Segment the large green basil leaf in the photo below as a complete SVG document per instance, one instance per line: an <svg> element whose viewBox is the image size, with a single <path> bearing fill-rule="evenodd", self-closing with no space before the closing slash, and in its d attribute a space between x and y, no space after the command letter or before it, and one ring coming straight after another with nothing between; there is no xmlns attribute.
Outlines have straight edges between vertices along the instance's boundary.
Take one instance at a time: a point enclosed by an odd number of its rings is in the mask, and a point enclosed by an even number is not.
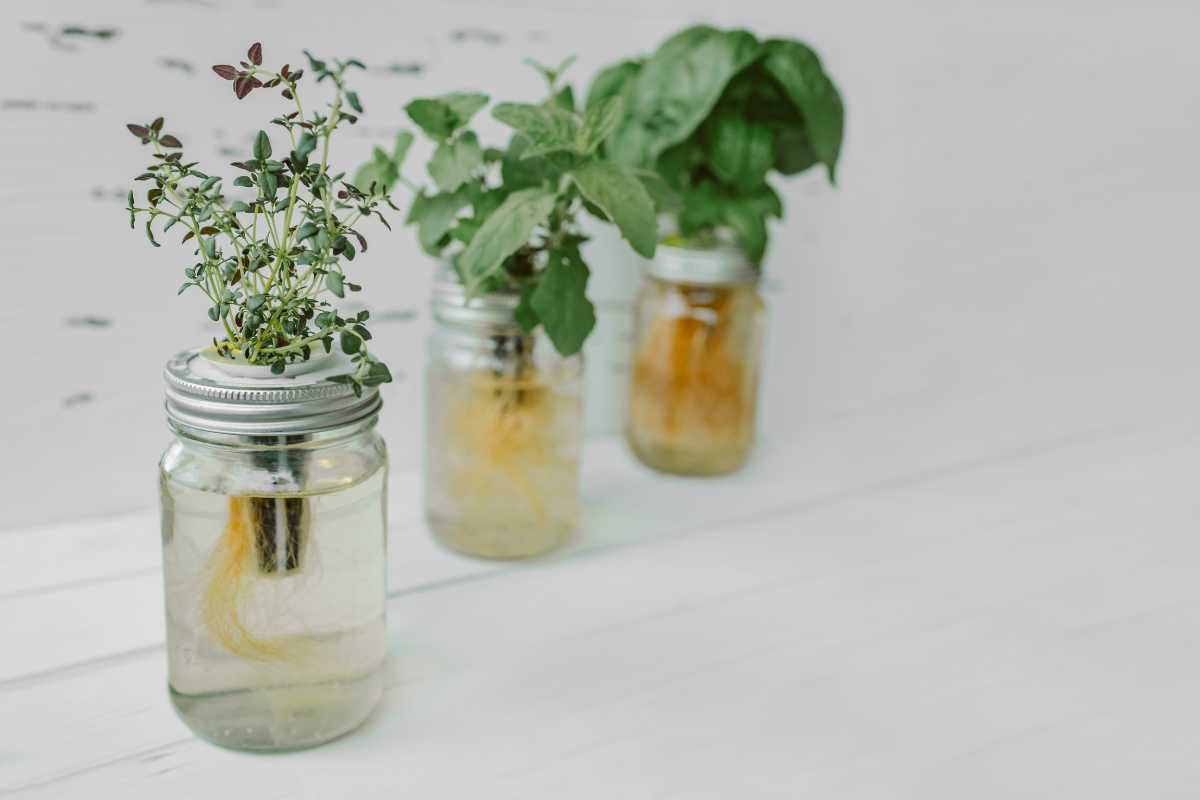
<svg viewBox="0 0 1200 800"><path fill-rule="evenodd" d="M753 263L761 263L766 247L767 237L766 218L760 211L747 204L734 201L723 206L722 211L723 220L734 232L738 245L742 248Z"/></svg>
<svg viewBox="0 0 1200 800"><path fill-rule="evenodd" d="M678 218L680 232L685 236L693 236L708 228L719 226L722 222L722 207L726 199L718 193L716 185L710 182L706 182L694 187L689 187L681 191L682 206Z"/></svg>
<svg viewBox="0 0 1200 800"><path fill-rule="evenodd" d="M545 222L555 206L556 193L541 186L515 192L507 197L498 209L489 216L458 259L458 267L470 294L476 293L483 281L498 271L506 259L529 240L537 226Z"/></svg>
<svg viewBox="0 0 1200 800"><path fill-rule="evenodd" d="M704 132L707 146L708 164L717 177L727 183L741 187L753 187L762 183L775 160L774 135L771 127L765 123L752 121L740 113L720 112L705 124Z"/></svg>
<svg viewBox="0 0 1200 800"><path fill-rule="evenodd" d="M606 100L616 97L624 99L626 111L631 107L633 90L636 77L640 73L643 62L630 60L618 63L604 69L593 79L586 98L585 109L590 110Z"/></svg>
<svg viewBox="0 0 1200 800"><path fill-rule="evenodd" d="M734 194L717 183L707 182L682 192L683 207L678 216L680 232L687 237L709 234L716 228L727 228L733 231L737 243L753 261L760 262L765 251L767 240L767 217L781 217L782 205L778 196L770 186L764 183L753 193Z"/></svg>
<svg viewBox="0 0 1200 800"><path fill-rule="evenodd" d="M775 135L774 143L775 157L774 165L783 175L795 175L819 163L807 132L801 122L778 128Z"/></svg>
<svg viewBox="0 0 1200 800"><path fill-rule="evenodd" d="M697 26L685 30L667 40L645 63L637 76L627 114L611 139L611 156L619 163L649 167L663 150L685 139L695 131L715 105L729 81L761 55L761 46L752 34L742 30L722 31L706 26Z"/></svg>
<svg viewBox="0 0 1200 800"><path fill-rule="evenodd" d="M810 142L817 159L825 165L831 182L835 181L837 162L842 144L844 125L844 107L837 88L824 70L818 57L812 49L800 42L787 40L769 40L765 46L767 51L762 65L782 86L803 117Z"/></svg>

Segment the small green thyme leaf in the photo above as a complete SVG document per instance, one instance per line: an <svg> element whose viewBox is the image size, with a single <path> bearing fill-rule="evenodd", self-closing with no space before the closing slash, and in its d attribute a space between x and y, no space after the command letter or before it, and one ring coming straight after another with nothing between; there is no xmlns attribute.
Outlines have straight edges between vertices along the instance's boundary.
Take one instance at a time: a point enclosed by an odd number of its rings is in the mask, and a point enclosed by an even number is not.
<svg viewBox="0 0 1200 800"><path fill-rule="evenodd" d="M260 130L256 137L253 149L254 158L261 161L270 158L272 151L270 140L266 132Z"/></svg>

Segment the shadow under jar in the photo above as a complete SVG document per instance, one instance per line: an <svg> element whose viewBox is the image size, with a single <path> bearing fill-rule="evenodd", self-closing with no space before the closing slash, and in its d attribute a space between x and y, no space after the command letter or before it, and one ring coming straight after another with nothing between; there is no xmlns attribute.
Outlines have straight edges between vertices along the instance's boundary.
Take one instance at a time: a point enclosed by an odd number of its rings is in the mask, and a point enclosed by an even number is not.
<svg viewBox="0 0 1200 800"><path fill-rule="evenodd" d="M323 380L351 368L341 357L325 357L305 374L247 377L255 368L225 366L196 350L177 355L166 367L168 421L176 436L161 460L160 485L170 698L178 714L195 733L216 744L236 749L278 751L315 746L360 726L382 697L386 642L386 450L375 428L381 401L375 388L356 398L348 386Z"/></svg>
<svg viewBox="0 0 1200 800"><path fill-rule="evenodd" d="M579 501L579 464L582 430L582 359L578 355L562 358L544 336L523 333L512 316L520 298L512 292L491 292L464 302L463 288L448 268L437 277L433 299L434 332L430 340L427 372L424 487L427 520L436 538L448 547L471 556L502 559L526 558L545 553L565 541L577 525Z"/></svg>
<svg viewBox="0 0 1200 800"><path fill-rule="evenodd" d="M753 446L765 309L758 291L760 272L739 250L728 246L699 249L660 245L653 261L647 263L642 287L635 302L635 326L626 437L637 458L655 470L679 475L718 475L735 471L745 463Z"/></svg>

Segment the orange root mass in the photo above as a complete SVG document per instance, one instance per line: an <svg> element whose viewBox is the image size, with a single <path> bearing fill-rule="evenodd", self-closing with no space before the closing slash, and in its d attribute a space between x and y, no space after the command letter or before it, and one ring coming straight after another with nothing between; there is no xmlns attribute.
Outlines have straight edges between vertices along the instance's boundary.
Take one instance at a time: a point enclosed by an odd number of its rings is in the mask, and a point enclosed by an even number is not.
<svg viewBox="0 0 1200 800"><path fill-rule="evenodd" d="M263 502L265 498L229 497L228 521L211 559L211 575L205 595L203 607L204 622L211 636L231 653L245 658L259 660L274 660L287 657L291 648L285 639L261 639L251 631L243 619L243 603L246 589L250 581L255 580L257 569L254 541L256 534L252 505L255 501ZM268 497L267 502L275 502Z"/></svg>
<svg viewBox="0 0 1200 800"><path fill-rule="evenodd" d="M713 290L705 301L687 298L692 313L688 316L658 317L642 337L633 368L631 406L632 421L640 433L664 446L678 447L719 445L724 441L733 446L748 437L751 423L753 398L747 396L745 366L729 346L727 339L731 325L729 306L732 291Z"/></svg>
<svg viewBox="0 0 1200 800"><path fill-rule="evenodd" d="M450 412L447 422L450 445L463 447L475 457L465 460L457 479L457 489L463 496L487 497L513 490L537 519L544 519L546 512L542 496L545 487L536 486L529 476L555 470L558 466L553 432L556 408L544 385L535 379L508 377L482 372L472 375L465 397ZM503 476L505 486L497 485L497 476Z"/></svg>

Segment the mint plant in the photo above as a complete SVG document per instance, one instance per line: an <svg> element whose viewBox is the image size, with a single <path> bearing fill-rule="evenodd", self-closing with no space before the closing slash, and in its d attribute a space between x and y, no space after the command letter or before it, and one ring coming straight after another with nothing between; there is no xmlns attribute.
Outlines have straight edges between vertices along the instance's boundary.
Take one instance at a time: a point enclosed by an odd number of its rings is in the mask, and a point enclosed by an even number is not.
<svg viewBox="0 0 1200 800"><path fill-rule="evenodd" d="M259 130L249 158L231 165L244 173L231 182L242 191L227 195L223 177L197 169L198 162L185 162L180 139L163 131L163 119L127 126L132 135L153 149L153 162L135 180L152 184L139 206L132 189L127 197L131 228L144 216L146 235L153 246L160 246L155 237L181 225L183 243L193 242L196 261L185 269L179 295L193 287L209 299L208 317L222 329L212 344L218 356L270 367L272 373L281 374L289 363L308 360L317 345L330 352L335 342L352 359L353 371L327 379L352 386L355 393L392 380L389 369L369 353L368 311L344 318L324 295L341 298L362 288L349 280L344 266L369 245L356 226L371 215L388 225L379 208L387 197L366 195L332 169L329 160L331 141L339 126L356 123L363 109L360 99L346 84L347 71L364 66L355 59L326 63L305 52L317 83L330 82L334 96L326 108L305 112L298 87L305 70L292 70L286 64L275 72L262 68L262 44L255 43L239 66L216 65L213 72L230 82L239 101L255 90L277 88L294 109L270 121L283 130L288 150L278 155L269 133Z"/></svg>
<svg viewBox="0 0 1200 800"><path fill-rule="evenodd" d="M767 218L783 216L782 202L768 181L770 174L794 175L822 163L833 184L843 136L844 108L838 91L813 50L801 42L783 39L760 41L748 31L695 26L671 36L649 57L620 62L601 71L589 86L586 111L609 107L614 98L623 99L623 114L604 144L604 152L619 165L655 169L675 195L670 214L678 235L701 243L714 241L727 230L753 261L760 262L767 246Z"/></svg>
<svg viewBox="0 0 1200 800"><path fill-rule="evenodd" d="M421 247L432 256L450 260L470 297L507 287L521 291L515 319L526 333L541 325L559 354L577 353L595 325L594 307L585 294L590 273L579 248L586 241L578 221L585 211L606 222L612 222L637 253L651 258L657 243L655 203L645 184L656 180L648 171L615 165L601 156L599 147L621 120L624 98L616 96L599 101L583 112L576 109L572 91L559 80L569 61L553 69L535 65L546 79L549 94L541 104L498 103L491 116L515 131L506 148L485 147L470 127L471 119L490 102L486 94L460 93L415 100L404 107L411 121L437 145L426 167L433 186L418 186L402 176L402 164L414 137L402 131L390 153L377 147L372 161L359 170L354 183L375 199L400 183L416 193L406 221L416 226Z"/></svg>

